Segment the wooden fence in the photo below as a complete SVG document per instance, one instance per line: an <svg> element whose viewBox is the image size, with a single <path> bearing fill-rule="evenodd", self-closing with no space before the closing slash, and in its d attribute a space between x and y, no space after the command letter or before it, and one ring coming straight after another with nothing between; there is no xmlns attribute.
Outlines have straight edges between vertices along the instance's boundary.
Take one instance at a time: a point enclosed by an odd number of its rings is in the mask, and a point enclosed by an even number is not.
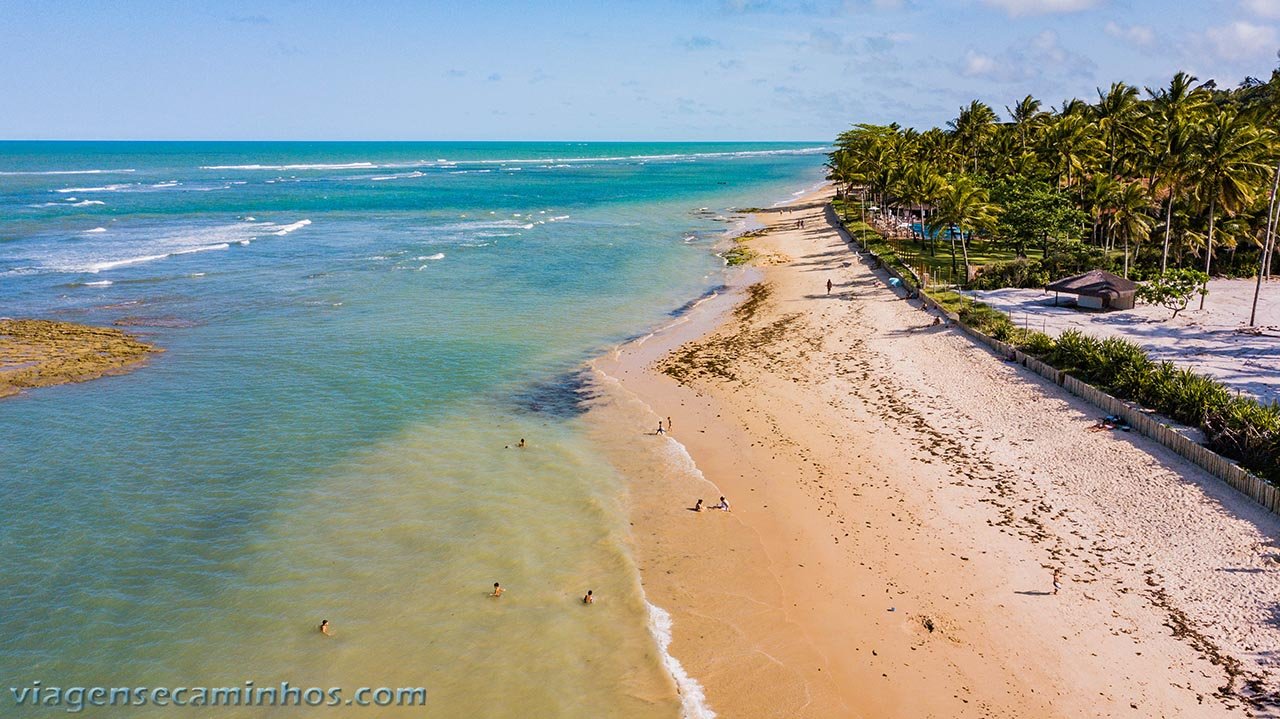
<svg viewBox="0 0 1280 719"><path fill-rule="evenodd" d="M1192 430L1136 404L1122 400L1041 361L1002 341L998 340L960 322L958 315L947 310L920 288L917 296L927 306L945 315L969 337L989 347L999 356L1010 359L1109 414L1120 417L1135 431L1166 447L1215 476L1273 513L1280 514L1280 489L1246 470L1231 460L1207 448L1187 435ZM875 258L887 273L905 283L915 279L905 277L863 245L863 251ZM852 242L852 237L845 231L846 238Z"/></svg>

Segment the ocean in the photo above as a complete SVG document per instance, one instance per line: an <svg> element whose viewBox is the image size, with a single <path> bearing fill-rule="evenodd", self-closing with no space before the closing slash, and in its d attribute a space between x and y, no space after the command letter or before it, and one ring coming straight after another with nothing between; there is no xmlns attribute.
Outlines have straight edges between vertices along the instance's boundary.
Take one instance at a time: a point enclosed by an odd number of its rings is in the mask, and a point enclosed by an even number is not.
<svg viewBox="0 0 1280 719"><path fill-rule="evenodd" d="M629 546L626 482L590 442L581 416L593 393L583 363L666 321L723 283L725 234L742 227L727 209L783 202L823 180L822 143L388 143L0 142L0 314L120 326L165 349L139 372L0 399L0 716L49 714L16 706L15 690L85 688L279 688L322 688L335 709L219 708L217 717L361 715L347 703L360 688L425 688L425 706L364 708L367 716L674 717L703 713L688 688L678 693L664 649L665 614L647 603ZM106 716L210 715L210 708L162 708L144 691L147 707L84 707ZM486 597L496 581L508 590L499 600ZM588 608L579 601L589 588L600 599ZM331 621L333 637L316 631L321 618Z"/></svg>

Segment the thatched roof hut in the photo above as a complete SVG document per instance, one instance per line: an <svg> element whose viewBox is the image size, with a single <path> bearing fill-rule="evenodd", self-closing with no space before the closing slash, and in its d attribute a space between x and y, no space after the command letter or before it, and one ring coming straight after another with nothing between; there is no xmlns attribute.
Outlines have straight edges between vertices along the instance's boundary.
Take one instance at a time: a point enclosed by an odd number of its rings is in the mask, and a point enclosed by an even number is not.
<svg viewBox="0 0 1280 719"><path fill-rule="evenodd" d="M1132 281L1102 270L1092 270L1082 274L1062 279L1047 285L1045 290L1060 293L1077 295L1077 306L1095 309L1133 309L1138 283Z"/></svg>

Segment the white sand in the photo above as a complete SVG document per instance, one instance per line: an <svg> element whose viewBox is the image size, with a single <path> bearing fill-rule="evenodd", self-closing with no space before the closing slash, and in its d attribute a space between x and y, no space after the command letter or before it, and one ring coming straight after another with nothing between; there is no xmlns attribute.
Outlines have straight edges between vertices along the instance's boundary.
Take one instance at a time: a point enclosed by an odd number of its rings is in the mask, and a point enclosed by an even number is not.
<svg viewBox="0 0 1280 719"><path fill-rule="evenodd" d="M1153 359L1170 362L1212 377L1267 402L1280 401L1280 280L1264 283L1258 305L1257 324L1264 329L1261 335L1243 334L1236 330L1247 325L1256 280L1211 280L1205 310L1197 310L1198 299L1174 319L1170 319L1172 312L1164 307L1139 304L1134 309L1104 312L1078 310L1073 307L1053 306L1054 294L1032 289L1006 289L969 294L1007 314L1019 325L1041 330L1054 337L1071 328L1096 337L1124 337L1142 346ZM1069 295L1061 295L1063 302L1074 298Z"/></svg>

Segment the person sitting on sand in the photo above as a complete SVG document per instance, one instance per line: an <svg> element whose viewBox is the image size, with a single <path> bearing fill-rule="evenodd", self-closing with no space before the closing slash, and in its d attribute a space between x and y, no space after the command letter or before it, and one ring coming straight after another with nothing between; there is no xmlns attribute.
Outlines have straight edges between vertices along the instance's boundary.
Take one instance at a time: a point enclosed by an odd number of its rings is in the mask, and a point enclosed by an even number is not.
<svg viewBox="0 0 1280 719"><path fill-rule="evenodd" d="M696 502L695 506L691 509L696 512L701 512L704 501L703 499L699 498Z"/></svg>
<svg viewBox="0 0 1280 719"><path fill-rule="evenodd" d="M332 636L332 634L329 625L329 621L323 618L319 626L319 632L327 636Z"/></svg>
<svg viewBox="0 0 1280 719"><path fill-rule="evenodd" d="M493 586L494 587L493 592L489 594L490 597L497 598L501 596L505 590L499 585L501 583L495 582Z"/></svg>
<svg viewBox="0 0 1280 719"><path fill-rule="evenodd" d="M592 604L594 601L593 590L588 590L586 594L582 599L583 604Z"/></svg>
<svg viewBox="0 0 1280 719"><path fill-rule="evenodd" d="M719 509L725 511L730 511L730 506L725 497L721 495L719 504L712 507L712 509Z"/></svg>
<svg viewBox="0 0 1280 719"><path fill-rule="evenodd" d="M521 438L517 444L517 448L525 448L526 446L526 442L524 438Z"/></svg>

